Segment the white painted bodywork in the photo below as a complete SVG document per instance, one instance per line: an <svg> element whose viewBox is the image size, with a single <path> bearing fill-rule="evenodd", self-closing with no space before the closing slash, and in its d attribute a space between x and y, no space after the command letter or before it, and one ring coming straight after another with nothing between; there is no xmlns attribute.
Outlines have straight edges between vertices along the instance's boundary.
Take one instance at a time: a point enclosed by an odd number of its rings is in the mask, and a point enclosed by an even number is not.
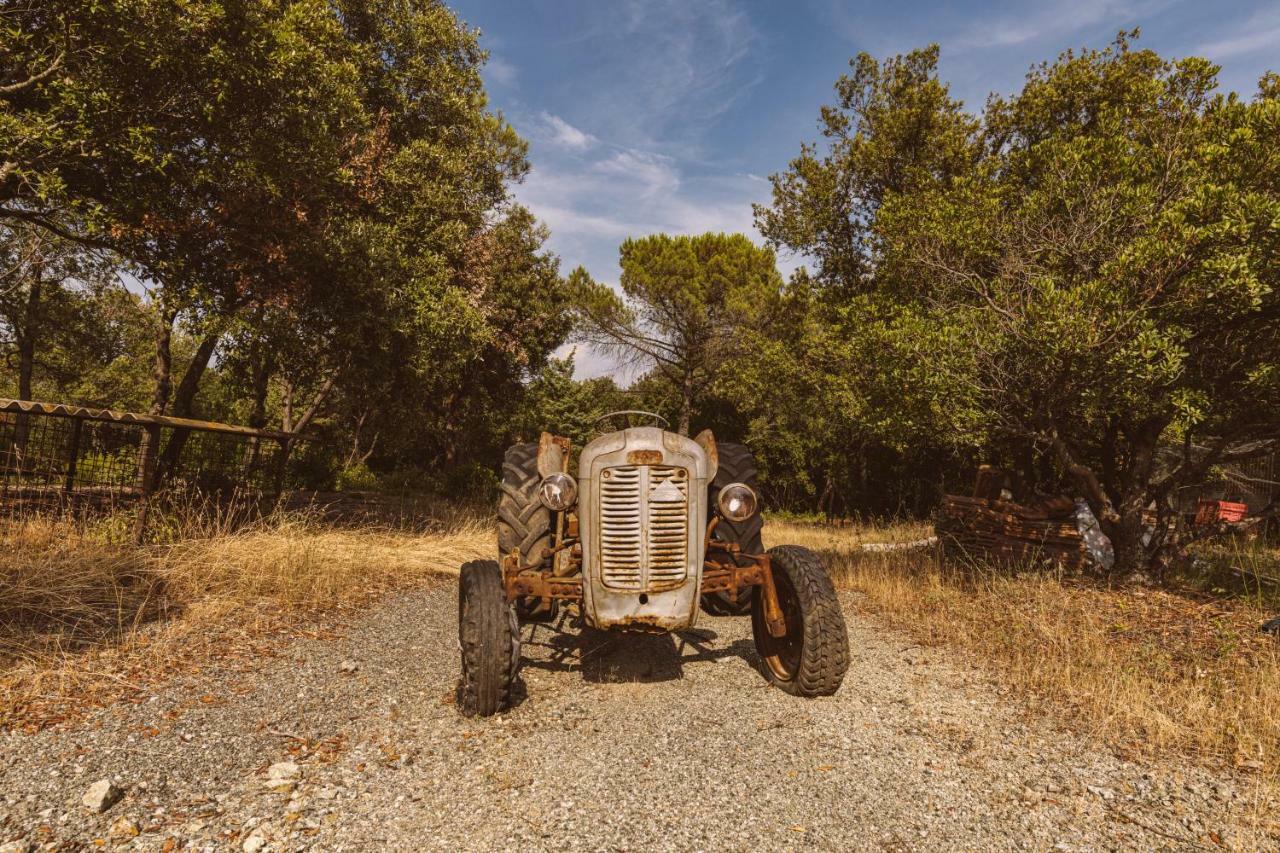
<svg viewBox="0 0 1280 853"><path fill-rule="evenodd" d="M692 626L698 615L707 517L707 488L714 471L705 450L691 439L653 427L640 427L607 434L594 440L581 453L578 470L578 512L582 542L583 610L587 622L598 628L618 627L645 630L675 630ZM630 467L655 467L683 469L687 478L687 504L685 546L685 574L682 580L672 581L670 565L649 574L650 517L669 517L673 485L671 472L641 472L633 479L639 484L640 554L638 569L640 580L625 590L606 584L603 575L601 492L606 470L613 477L634 478ZM616 546L617 526L611 527ZM618 565L615 547L613 565Z"/></svg>

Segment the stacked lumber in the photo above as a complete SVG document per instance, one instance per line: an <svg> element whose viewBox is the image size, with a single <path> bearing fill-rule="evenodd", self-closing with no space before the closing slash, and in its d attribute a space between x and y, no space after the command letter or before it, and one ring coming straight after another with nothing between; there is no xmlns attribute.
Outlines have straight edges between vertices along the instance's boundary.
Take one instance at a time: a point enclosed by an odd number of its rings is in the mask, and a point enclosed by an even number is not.
<svg viewBox="0 0 1280 853"><path fill-rule="evenodd" d="M1022 505L999 499L945 495L935 526L944 548L954 556L1020 563L1050 561L1064 568L1082 569L1090 565L1091 560L1074 516L1074 502L1069 499L1054 499L1034 505Z"/></svg>

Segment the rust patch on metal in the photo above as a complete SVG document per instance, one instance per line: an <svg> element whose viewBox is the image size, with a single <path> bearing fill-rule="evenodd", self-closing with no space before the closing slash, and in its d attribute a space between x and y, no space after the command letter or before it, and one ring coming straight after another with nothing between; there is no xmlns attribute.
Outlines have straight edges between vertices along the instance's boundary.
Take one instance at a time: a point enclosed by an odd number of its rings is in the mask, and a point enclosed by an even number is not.
<svg viewBox="0 0 1280 853"><path fill-rule="evenodd" d="M609 628L626 631L664 633L680 627L685 624L685 620L666 616L646 615L634 615L624 617L611 624Z"/></svg>
<svg viewBox="0 0 1280 853"><path fill-rule="evenodd" d="M663 455L661 451L655 450L637 450L627 453L627 462L634 465L658 465L663 463Z"/></svg>
<svg viewBox="0 0 1280 853"><path fill-rule="evenodd" d="M718 470L718 448L714 435L710 429L705 429L694 438L695 443L699 445L703 450L707 457L709 467L708 470L708 480L713 479Z"/></svg>
<svg viewBox="0 0 1280 853"><path fill-rule="evenodd" d="M555 577L549 572L520 571L506 576L506 592L508 601L513 601L519 598L531 597L547 600L555 599L579 602L582 598L582 576L570 577Z"/></svg>
<svg viewBox="0 0 1280 853"><path fill-rule="evenodd" d="M544 431L540 436L537 458L537 465L539 473L544 478L552 473L567 472L570 455L571 442L567 437L556 436Z"/></svg>
<svg viewBox="0 0 1280 853"><path fill-rule="evenodd" d="M770 559L767 554L762 557L762 575L761 592L764 615L769 633L776 638L784 637L787 631L786 622L778 600Z"/></svg>

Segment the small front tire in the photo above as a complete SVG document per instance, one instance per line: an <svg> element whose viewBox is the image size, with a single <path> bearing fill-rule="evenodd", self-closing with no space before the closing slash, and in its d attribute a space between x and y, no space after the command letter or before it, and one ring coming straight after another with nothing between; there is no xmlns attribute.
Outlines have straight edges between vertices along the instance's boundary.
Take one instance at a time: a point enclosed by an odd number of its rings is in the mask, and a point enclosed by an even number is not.
<svg viewBox="0 0 1280 853"><path fill-rule="evenodd" d="M459 642L461 654L461 677L458 689L458 709L464 716L489 716L509 707L520 661L520 634L515 610L507 601L501 570L496 560L476 560L462 566L459 584Z"/></svg>
<svg viewBox="0 0 1280 853"><path fill-rule="evenodd" d="M841 684L849 664L848 634L839 601L831 580L817 555L803 547L783 545L769 549L775 589L786 621L786 633L781 637L773 637L769 632L764 613L764 594L758 590L752 601L752 626L756 648L761 657L765 676L772 684L793 695L810 697L833 694Z"/></svg>

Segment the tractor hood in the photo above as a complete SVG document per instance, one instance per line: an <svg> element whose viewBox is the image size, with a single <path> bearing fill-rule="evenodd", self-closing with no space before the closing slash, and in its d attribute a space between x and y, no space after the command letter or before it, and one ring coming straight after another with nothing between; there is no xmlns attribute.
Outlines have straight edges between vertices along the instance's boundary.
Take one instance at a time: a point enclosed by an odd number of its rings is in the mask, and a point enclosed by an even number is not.
<svg viewBox="0 0 1280 853"><path fill-rule="evenodd" d="M708 485L714 473L714 444L692 439L654 427L637 427L603 435L590 443L582 452L578 467L578 511L582 534L584 615L595 627L670 630L692 626L697 615L707 517Z"/></svg>

